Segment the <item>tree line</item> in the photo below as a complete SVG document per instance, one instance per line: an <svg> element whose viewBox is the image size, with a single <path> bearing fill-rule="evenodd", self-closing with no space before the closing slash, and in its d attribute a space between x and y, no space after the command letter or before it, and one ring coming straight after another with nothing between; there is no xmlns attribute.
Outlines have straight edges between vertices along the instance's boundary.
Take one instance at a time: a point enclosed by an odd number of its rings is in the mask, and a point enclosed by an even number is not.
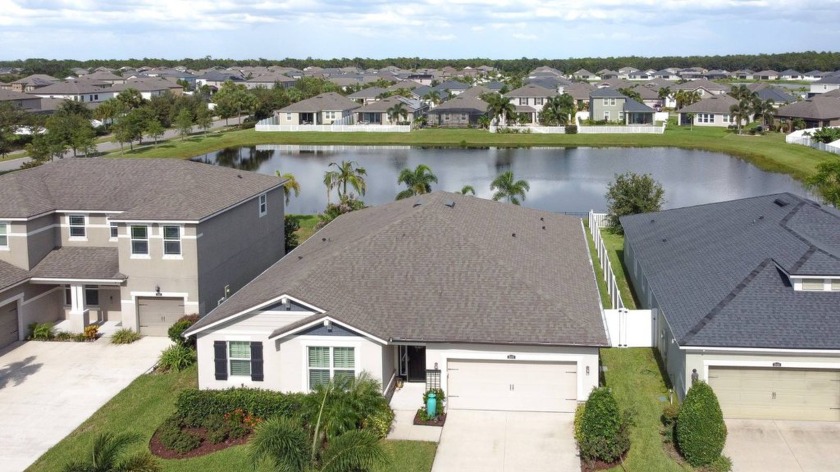
<svg viewBox="0 0 840 472"><path fill-rule="evenodd" d="M794 69L804 72L811 70L832 71L840 69L840 52L826 51L805 51L768 54L703 55L647 57L640 56L598 57L556 59L540 58L496 59L479 57L458 59L437 59L414 57L403 57L379 59L357 57L324 59L311 58L257 59L224 59L211 57L178 59L146 58L79 60L34 58L0 61L0 67L11 67L23 69L21 75L46 74L58 77L73 75L73 68L93 69L99 67L114 69L122 67L167 67L184 66L191 70L200 70L214 67L281 66L301 69L311 66L327 68L356 67L362 69L378 69L393 66L408 70L425 69L438 69L448 66L458 69L469 67L490 66L509 74L522 74L541 66L549 66L567 73L585 69L595 72L602 69L616 70L629 65L638 69L653 69L699 67L710 69L738 70L748 68L756 71L770 69L777 70Z"/></svg>

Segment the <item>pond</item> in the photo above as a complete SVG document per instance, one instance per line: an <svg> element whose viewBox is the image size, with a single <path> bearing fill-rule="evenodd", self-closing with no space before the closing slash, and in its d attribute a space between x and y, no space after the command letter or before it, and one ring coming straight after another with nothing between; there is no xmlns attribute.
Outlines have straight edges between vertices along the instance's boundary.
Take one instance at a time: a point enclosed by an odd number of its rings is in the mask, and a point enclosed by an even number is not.
<svg viewBox="0 0 840 472"><path fill-rule="evenodd" d="M331 162L354 160L367 171L367 192L363 199L370 206L392 201L405 186L397 184L397 176L402 169L427 164L439 180L432 190L458 191L465 185L474 186L478 197L491 198L490 183L501 171L512 170L516 179L526 179L531 186L523 206L557 212L605 211L606 207L605 195L607 186L617 174L626 172L649 173L665 188L665 209L788 191L803 196L810 196L801 184L788 175L766 172L745 161L725 154L673 148L489 148L479 149L407 147L258 145L252 147L230 148L200 156L194 160L268 174L278 171L294 174L301 187L301 194L291 200L286 213L319 213L327 205L327 192L322 180Z"/></svg>

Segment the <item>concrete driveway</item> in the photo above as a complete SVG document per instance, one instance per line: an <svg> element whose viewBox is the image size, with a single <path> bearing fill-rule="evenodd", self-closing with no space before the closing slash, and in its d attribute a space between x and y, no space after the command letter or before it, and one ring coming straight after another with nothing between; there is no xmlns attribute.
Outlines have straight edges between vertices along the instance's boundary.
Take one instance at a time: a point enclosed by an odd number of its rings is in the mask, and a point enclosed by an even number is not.
<svg viewBox="0 0 840 472"><path fill-rule="evenodd" d="M732 459L734 472L797 472L838 470L840 463L840 423L834 422L764 420L746 420L731 419L726 420L728 435L724 453Z"/></svg>
<svg viewBox="0 0 840 472"><path fill-rule="evenodd" d="M2 447L0 469L4 471L22 471L51 447L61 440L137 377L153 367L161 351L171 343L168 338L146 338L129 345L112 345L109 338L102 338L93 343L57 342L18 342L0 351L0 443Z"/></svg>
<svg viewBox="0 0 840 472"><path fill-rule="evenodd" d="M489 472L542 471L580 471L580 463L573 435L573 413L553 413L474 411L459 410L448 412L433 466L432 472L473 471Z"/></svg>

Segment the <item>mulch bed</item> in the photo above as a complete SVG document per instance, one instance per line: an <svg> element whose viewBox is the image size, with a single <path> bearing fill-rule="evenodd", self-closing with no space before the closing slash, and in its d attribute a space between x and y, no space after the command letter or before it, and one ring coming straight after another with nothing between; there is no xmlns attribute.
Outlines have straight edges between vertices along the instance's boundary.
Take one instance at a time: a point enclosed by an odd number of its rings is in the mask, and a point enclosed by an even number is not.
<svg viewBox="0 0 840 472"><path fill-rule="evenodd" d="M203 440L198 448L192 450L185 453L182 453L168 449L162 444L158 438L157 430L150 440L149 444L149 448L152 454L163 459L180 459L196 457L205 455L234 446L245 444L248 440L248 436L236 439L229 439L218 444L214 444L206 438L207 432L206 428L185 428L183 431L198 435Z"/></svg>
<svg viewBox="0 0 840 472"><path fill-rule="evenodd" d="M420 411L418 411L415 415L413 422L414 425L434 426L443 427L446 419L446 413L440 416L435 420L426 420L422 419Z"/></svg>
<svg viewBox="0 0 840 472"><path fill-rule="evenodd" d="M612 463L608 463L600 461L594 461L593 463L589 464L581 460L581 472L591 472L610 469L620 464L620 461Z"/></svg>

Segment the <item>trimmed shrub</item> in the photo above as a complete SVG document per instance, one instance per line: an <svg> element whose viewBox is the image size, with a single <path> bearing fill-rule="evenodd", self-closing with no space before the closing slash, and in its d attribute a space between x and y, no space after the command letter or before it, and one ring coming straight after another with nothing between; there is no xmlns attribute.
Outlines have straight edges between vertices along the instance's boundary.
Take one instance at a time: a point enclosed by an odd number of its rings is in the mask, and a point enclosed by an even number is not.
<svg viewBox="0 0 840 472"><path fill-rule="evenodd" d="M676 436L678 448L689 464L696 467L710 464L717 460L720 456L726 440L727 432L717 397L711 387L704 382L698 381L688 391L679 413L676 428Z"/></svg>
<svg viewBox="0 0 840 472"><path fill-rule="evenodd" d="M158 369L163 372L172 371L181 371L195 364L196 362L196 351L191 348L180 345L174 345L167 348L162 352L158 362Z"/></svg>
<svg viewBox="0 0 840 472"><path fill-rule="evenodd" d="M575 411L574 422L574 437L577 443L581 443L582 439L581 432L583 415L585 410L586 404L584 403L579 403Z"/></svg>
<svg viewBox="0 0 840 472"><path fill-rule="evenodd" d="M707 472L731 472L733 466L732 461L729 457L721 455L705 468Z"/></svg>
<svg viewBox="0 0 840 472"><path fill-rule="evenodd" d="M369 430L375 434L380 438L385 438L390 431L395 415L392 409L386 404L375 413L367 417L363 422L363 428Z"/></svg>
<svg viewBox="0 0 840 472"><path fill-rule="evenodd" d="M122 328L114 333L111 339L112 344L129 344L134 342L140 339L141 335L135 331L131 329L127 328Z"/></svg>
<svg viewBox="0 0 840 472"><path fill-rule="evenodd" d="M185 331L199 320L199 317L196 313L191 315L187 315L182 317L169 328L167 333L169 338L177 345L188 347L195 347L195 337L184 338L181 334Z"/></svg>
<svg viewBox="0 0 840 472"><path fill-rule="evenodd" d="M617 462L628 449L630 445L627 419L622 417L615 399L609 389L602 387L593 390L588 399L582 416L579 447L581 458L587 461L599 460L609 463Z"/></svg>
<svg viewBox="0 0 840 472"><path fill-rule="evenodd" d="M29 325L30 334L29 338L35 340L39 340L43 341L50 340L55 336L55 332L54 327L52 323L33 323Z"/></svg>
<svg viewBox="0 0 840 472"><path fill-rule="evenodd" d="M265 419L276 415L289 417L295 416L300 412L302 401L305 395L301 393L283 393L265 390L244 388L232 388L225 390L206 390L190 389L182 391L179 395L176 402L176 415L188 426L201 426L204 419L213 416L221 417L240 408L245 414L258 418Z"/></svg>
<svg viewBox="0 0 840 472"><path fill-rule="evenodd" d="M158 438L167 449L181 453L185 453L195 449L201 445L201 438L191 433L182 430L183 424L176 416L172 416L165 421L158 429Z"/></svg>

